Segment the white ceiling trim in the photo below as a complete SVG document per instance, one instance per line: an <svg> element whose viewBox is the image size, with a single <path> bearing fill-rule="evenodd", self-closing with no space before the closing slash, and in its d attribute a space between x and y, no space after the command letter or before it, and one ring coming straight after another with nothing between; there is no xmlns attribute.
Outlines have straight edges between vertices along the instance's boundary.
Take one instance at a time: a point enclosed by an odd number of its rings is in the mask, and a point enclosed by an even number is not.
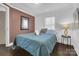
<svg viewBox="0 0 79 59"><path fill-rule="evenodd" d="M13 8L25 13L33 16L35 15L29 12L26 12L26 11L19 8L15 7L12 5L7 3L7 5L8 5Z"/></svg>

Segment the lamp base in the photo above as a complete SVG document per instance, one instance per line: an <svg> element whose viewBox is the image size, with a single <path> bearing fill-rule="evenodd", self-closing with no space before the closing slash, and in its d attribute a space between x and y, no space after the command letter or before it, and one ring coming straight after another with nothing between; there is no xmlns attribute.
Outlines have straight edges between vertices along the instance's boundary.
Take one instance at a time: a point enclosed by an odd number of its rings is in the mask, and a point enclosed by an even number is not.
<svg viewBox="0 0 79 59"><path fill-rule="evenodd" d="M64 35L67 36L68 36L68 30L64 30Z"/></svg>

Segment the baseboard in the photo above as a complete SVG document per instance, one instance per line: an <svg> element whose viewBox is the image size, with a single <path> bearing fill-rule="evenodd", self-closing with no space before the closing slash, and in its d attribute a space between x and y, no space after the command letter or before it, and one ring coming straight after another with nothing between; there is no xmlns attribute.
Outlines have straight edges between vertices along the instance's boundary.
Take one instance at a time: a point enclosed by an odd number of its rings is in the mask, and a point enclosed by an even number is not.
<svg viewBox="0 0 79 59"><path fill-rule="evenodd" d="M79 56L79 47L78 42L74 41L73 44L75 50L78 56Z"/></svg>
<svg viewBox="0 0 79 59"><path fill-rule="evenodd" d="M9 47L13 45L13 42L9 43L11 44L6 45L6 47Z"/></svg>
<svg viewBox="0 0 79 59"><path fill-rule="evenodd" d="M79 56L79 49L76 47L74 47L75 50L78 56Z"/></svg>

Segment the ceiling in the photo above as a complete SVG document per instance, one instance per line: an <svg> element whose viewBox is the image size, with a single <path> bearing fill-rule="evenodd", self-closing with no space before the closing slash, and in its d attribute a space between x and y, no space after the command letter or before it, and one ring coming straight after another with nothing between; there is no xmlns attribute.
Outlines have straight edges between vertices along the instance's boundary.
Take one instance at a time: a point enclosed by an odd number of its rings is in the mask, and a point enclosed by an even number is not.
<svg viewBox="0 0 79 59"><path fill-rule="evenodd" d="M8 5L11 5L18 8L28 12L33 15L36 15L44 13L51 11L54 12L58 10L66 9L71 7L75 7L77 5L79 5L79 4L67 3L41 3L37 4L33 3L8 3Z"/></svg>
<svg viewBox="0 0 79 59"><path fill-rule="evenodd" d="M0 5L0 11L6 11L7 10L4 6Z"/></svg>

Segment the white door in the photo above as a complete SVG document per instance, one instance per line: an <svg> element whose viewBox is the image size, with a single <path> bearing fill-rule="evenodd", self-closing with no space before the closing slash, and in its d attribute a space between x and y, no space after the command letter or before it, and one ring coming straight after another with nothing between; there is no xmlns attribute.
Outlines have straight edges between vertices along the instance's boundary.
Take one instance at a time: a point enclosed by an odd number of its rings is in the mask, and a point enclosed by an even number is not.
<svg viewBox="0 0 79 59"><path fill-rule="evenodd" d="M5 44L5 11L0 11L0 44Z"/></svg>
<svg viewBox="0 0 79 59"><path fill-rule="evenodd" d="M1 17L0 19L1 19L1 21L0 21L0 42L1 44L5 44L7 48L9 46L9 7L1 3L0 3L0 10L2 12L2 11L5 12L5 14L2 14L0 15ZM3 21L2 19L4 19ZM2 19L1 18L2 18Z"/></svg>

